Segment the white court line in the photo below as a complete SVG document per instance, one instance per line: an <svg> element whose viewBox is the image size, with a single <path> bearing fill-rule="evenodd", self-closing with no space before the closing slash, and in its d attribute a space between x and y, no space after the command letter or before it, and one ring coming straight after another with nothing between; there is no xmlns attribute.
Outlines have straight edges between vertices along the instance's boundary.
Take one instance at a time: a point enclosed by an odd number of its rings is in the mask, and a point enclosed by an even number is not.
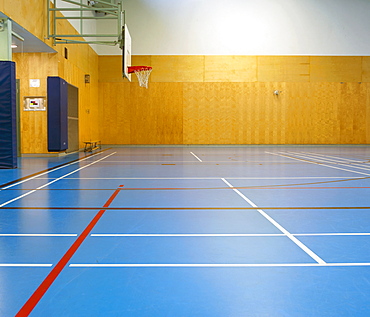
<svg viewBox="0 0 370 317"><path fill-rule="evenodd" d="M286 236L283 234L91 234L92 237L260 237L281 236Z"/></svg>
<svg viewBox="0 0 370 317"><path fill-rule="evenodd" d="M160 160L162 161L105 161L108 163L159 163L157 164L166 163L194 163L194 160L188 161L173 160L169 161L164 161ZM229 161L225 161L223 162L227 162Z"/></svg>
<svg viewBox="0 0 370 317"><path fill-rule="evenodd" d="M309 164L313 164L317 165L331 168L345 171L358 174L364 175L366 176L370 176L370 174L366 173L359 172L342 168L337 167L328 165L321 163L312 162L302 159L297 158L287 155L275 153L269 152L265 152L272 155L275 155L289 158L290 159L301 161ZM285 153L283 152L278 152L281 153Z"/></svg>
<svg viewBox="0 0 370 317"><path fill-rule="evenodd" d="M0 234L0 237L74 237L78 236L78 234Z"/></svg>
<svg viewBox="0 0 370 317"><path fill-rule="evenodd" d="M343 161L347 161L348 163L363 164L368 164L368 162L363 160L359 160L359 158L356 162L354 159L348 159L331 155L326 155L318 153L312 152L308 152L307 152L302 151L297 153L300 153L312 155L319 156L332 159L333 160L337 159Z"/></svg>
<svg viewBox="0 0 370 317"><path fill-rule="evenodd" d="M340 165L348 167L352 167L356 169L359 169L369 171L370 169L369 167L363 167L363 165L357 166L357 164L352 164L340 162L342 163L340 163L337 161L333 159L318 157L314 155L310 154L302 154L295 152L286 152L286 153L300 157L312 159L317 161L316 163L318 164L317 162L324 162L324 163Z"/></svg>
<svg viewBox="0 0 370 317"><path fill-rule="evenodd" d="M99 162L103 160L108 157L112 156L113 155L117 153L115 152L114 152L98 160L79 168L75 170L49 182L48 183L41 186L22 195L12 199L2 204L0 204L0 207L2 207L11 203L27 196L37 191L38 190L48 186L51 184L56 182L64 178L81 170Z"/></svg>
<svg viewBox="0 0 370 317"><path fill-rule="evenodd" d="M101 153L97 153L93 155L82 159L68 164L62 166L54 169L34 176L23 180L5 187L1 188L0 187L0 191L5 190L18 185L37 178L41 179L45 179L43 178L39 178L39 177L40 176L45 175L47 174L58 170L69 166L75 164L79 163L83 161L91 158L97 155L101 155ZM44 178L46 179L50 179L51 178Z"/></svg>
<svg viewBox="0 0 370 317"><path fill-rule="evenodd" d="M9 263L0 263L0 267L50 267L54 264L25 264Z"/></svg>
<svg viewBox="0 0 370 317"><path fill-rule="evenodd" d="M117 178L112 177L108 178L96 177L87 178L89 177L79 178L70 177L67 179L90 180L219 180L219 177L158 177L154 178L142 177L115 177ZM334 177L330 176L326 177L321 176L316 178L315 176L311 177L301 176L303 177L223 177L226 179L255 180L270 180L301 179L354 179L356 178L361 179L365 177L350 177L346 176L340 177ZM51 179L49 178L39 178L42 179Z"/></svg>
<svg viewBox="0 0 370 317"><path fill-rule="evenodd" d="M110 163L159 163L157 164L164 163L194 163L194 160L190 161L179 160L163 161L164 160L158 161L160 160L152 161L141 161L135 160L137 161L131 161L127 160L127 161L122 160L112 161L110 160L105 162ZM254 161L242 160L238 160L230 161L232 160L222 161L219 160L215 161L208 161L207 159L206 163L228 163L232 164L237 163L243 163L243 164L247 163L256 164L267 163L288 164L292 164L290 163L281 163L281 161ZM201 159L192 152L189 152L193 155L199 160L203 162Z"/></svg>
<svg viewBox="0 0 370 317"><path fill-rule="evenodd" d="M238 267L242 268L249 267L349 267L370 266L370 263L293 263L271 264L212 264L149 264L125 264L118 264L70 264L69 267L80 268L127 268L148 267L155 268L178 267L190 267L188 268L206 267L233 268Z"/></svg>
<svg viewBox="0 0 370 317"><path fill-rule="evenodd" d="M258 212L277 228L281 231L293 242L317 262L321 264L325 264L325 261L322 259L304 244L295 237L287 230L262 210L261 209L257 209ZM248 198L227 181L223 178L222 179L225 184L226 184L243 199L253 207L257 208L259 207L255 204Z"/></svg>
<svg viewBox="0 0 370 317"><path fill-rule="evenodd" d="M370 236L370 233L302 233L300 234L292 234L295 236Z"/></svg>
<svg viewBox="0 0 370 317"><path fill-rule="evenodd" d="M192 152L190 152L198 161L203 162L199 157Z"/></svg>
<svg viewBox="0 0 370 317"><path fill-rule="evenodd" d="M284 234L120 234L91 234L90 237L272 237L287 236ZM291 233L292 236L370 236L370 233L299 233L297 234Z"/></svg>

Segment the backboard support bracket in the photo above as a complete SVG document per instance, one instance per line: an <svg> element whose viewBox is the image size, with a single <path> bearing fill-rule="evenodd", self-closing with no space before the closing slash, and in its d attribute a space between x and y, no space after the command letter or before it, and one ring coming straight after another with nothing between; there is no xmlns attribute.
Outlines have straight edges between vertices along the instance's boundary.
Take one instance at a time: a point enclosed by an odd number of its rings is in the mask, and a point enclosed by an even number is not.
<svg viewBox="0 0 370 317"><path fill-rule="evenodd" d="M71 0L60 0L73 6L65 7L57 7L56 3L52 8L49 0L46 0L47 4L47 39L51 38L53 41L53 45L62 44L97 44L114 46L118 44L122 49L123 44L122 31L124 29L125 21L125 11L123 11L121 2L116 3L111 3L107 1L99 0L90 1L86 4L81 0L79 2ZM116 33L106 34L98 34L84 33L83 26L83 20L116 20L117 24ZM62 34L58 33L57 24L57 20L78 20L80 24L79 34Z"/></svg>

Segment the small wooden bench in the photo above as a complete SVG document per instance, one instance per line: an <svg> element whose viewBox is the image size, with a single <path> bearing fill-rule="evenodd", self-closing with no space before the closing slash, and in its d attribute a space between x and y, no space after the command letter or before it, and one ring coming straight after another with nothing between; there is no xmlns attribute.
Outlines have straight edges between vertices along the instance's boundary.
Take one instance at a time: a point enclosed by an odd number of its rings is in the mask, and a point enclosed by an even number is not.
<svg viewBox="0 0 370 317"><path fill-rule="evenodd" d="M84 141L85 146L84 148L84 152L91 152L96 149L101 149L101 142L100 140L97 140L93 141Z"/></svg>

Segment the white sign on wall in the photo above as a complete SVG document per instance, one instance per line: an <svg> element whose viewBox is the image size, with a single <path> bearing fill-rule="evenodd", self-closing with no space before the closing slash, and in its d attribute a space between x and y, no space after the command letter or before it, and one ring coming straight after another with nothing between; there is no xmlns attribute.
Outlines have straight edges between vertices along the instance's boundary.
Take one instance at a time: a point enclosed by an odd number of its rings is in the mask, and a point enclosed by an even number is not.
<svg viewBox="0 0 370 317"><path fill-rule="evenodd" d="M30 87L31 87L35 88L40 87L40 79L30 79Z"/></svg>

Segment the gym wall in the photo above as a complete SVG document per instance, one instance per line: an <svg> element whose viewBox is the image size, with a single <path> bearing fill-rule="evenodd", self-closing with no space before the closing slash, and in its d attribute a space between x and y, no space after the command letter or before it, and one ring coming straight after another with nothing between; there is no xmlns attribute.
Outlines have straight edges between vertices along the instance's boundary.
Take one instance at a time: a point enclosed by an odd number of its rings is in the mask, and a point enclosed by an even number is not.
<svg viewBox="0 0 370 317"><path fill-rule="evenodd" d="M370 39L367 31L370 27L370 2L359 0L281 0L222 0L218 1L206 0L140 0L126 0L124 4L132 40L133 65L148 65L153 67L148 91L122 79L120 72L120 49L99 46L99 98L103 115L104 127L103 142L107 144L366 144L370 143L369 100L370 63L368 55L370 48ZM108 30L109 23L98 25ZM275 90L281 91L278 96L274 94Z"/></svg>
<svg viewBox="0 0 370 317"><path fill-rule="evenodd" d="M120 56L99 56L99 102L101 106L104 130L102 141L106 144L368 144L370 140L370 57L308 56L134 56L133 65L152 65L153 69L149 84L149 89L140 88L134 76L131 84L120 76Z"/></svg>
<svg viewBox="0 0 370 317"><path fill-rule="evenodd" d="M98 103L98 56L90 46L85 44L71 45L61 45L53 46L50 40L45 39L47 30L46 4L44 0L25 1L21 0L0 0L0 11L50 46L57 50L56 54L44 53L21 53L13 54L13 59L16 63L16 76L20 81L20 90L21 110L24 96L46 96L46 81L48 76L60 76L70 84L76 86L79 90L79 137L80 148L84 147L82 141L100 138L100 109ZM43 111L21 111L21 154L36 154L47 153L47 113ZM61 32L78 33L68 21L58 20L58 28ZM29 79L40 78L40 88L29 87ZM90 74L90 84L84 81L85 74ZM64 47L68 48L68 60L64 56ZM32 6L32 14L30 12Z"/></svg>

